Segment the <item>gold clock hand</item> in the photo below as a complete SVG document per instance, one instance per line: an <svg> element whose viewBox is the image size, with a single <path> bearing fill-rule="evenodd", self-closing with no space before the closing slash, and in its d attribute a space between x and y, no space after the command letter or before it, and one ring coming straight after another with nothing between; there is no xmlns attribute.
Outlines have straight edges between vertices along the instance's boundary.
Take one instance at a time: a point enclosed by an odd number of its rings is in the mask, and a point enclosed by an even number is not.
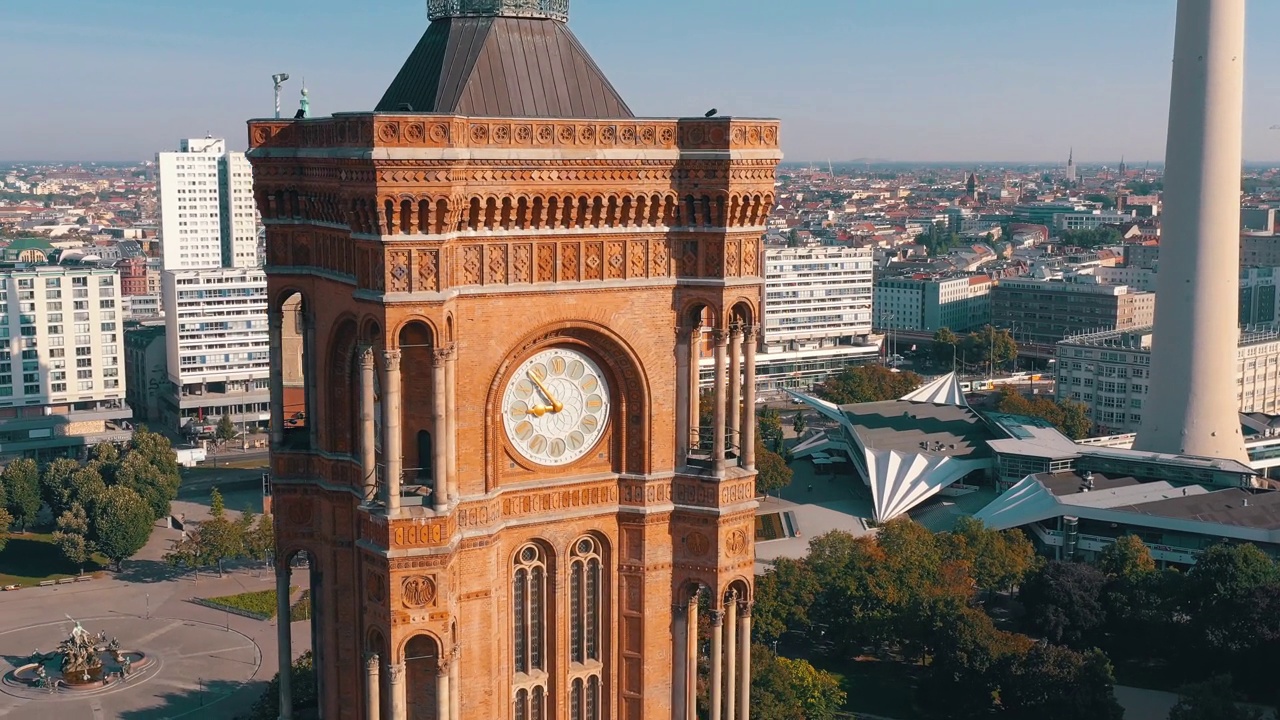
<svg viewBox="0 0 1280 720"><path fill-rule="evenodd" d="M547 388L537 376L531 372L527 372L529 377L551 403L550 411L557 414L563 410L563 405L551 394Z"/></svg>
<svg viewBox="0 0 1280 720"><path fill-rule="evenodd" d="M543 404L539 404L534 406L527 411L527 415L532 415L536 417L541 417L545 414L550 411L554 412L552 407Z"/></svg>

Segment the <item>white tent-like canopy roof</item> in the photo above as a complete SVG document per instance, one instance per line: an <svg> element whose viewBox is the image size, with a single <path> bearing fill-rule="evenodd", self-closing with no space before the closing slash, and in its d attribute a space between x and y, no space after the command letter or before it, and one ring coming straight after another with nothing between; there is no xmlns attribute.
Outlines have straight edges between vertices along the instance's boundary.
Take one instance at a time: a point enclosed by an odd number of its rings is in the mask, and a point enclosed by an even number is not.
<svg viewBox="0 0 1280 720"><path fill-rule="evenodd" d="M859 411L860 405L838 406L828 401L787 390L789 394L840 424L854 444L855 462L865 473L865 480L872 492L874 520L883 522L907 512L945 488L959 481L971 472L989 467L990 461L985 458L970 458L956 448L963 443L960 437L917 432L919 451L915 439L908 432L890 431L887 424L880 424L878 430L863 426L878 412L876 423L891 423L888 417L926 417L942 423L939 416L956 415L945 422L956 422L958 417L972 417L956 375L952 373L936 379L896 401L869 404L865 407L882 408L869 414ZM909 437L908 447L878 447L878 443L888 441L890 435L894 438ZM922 405L961 408L949 411L918 409ZM897 404L897 408L886 410L880 406ZM930 421L921 420L922 425L928 425Z"/></svg>
<svg viewBox="0 0 1280 720"><path fill-rule="evenodd" d="M938 378L903 396L901 400L912 402L968 407L956 373L952 372Z"/></svg>

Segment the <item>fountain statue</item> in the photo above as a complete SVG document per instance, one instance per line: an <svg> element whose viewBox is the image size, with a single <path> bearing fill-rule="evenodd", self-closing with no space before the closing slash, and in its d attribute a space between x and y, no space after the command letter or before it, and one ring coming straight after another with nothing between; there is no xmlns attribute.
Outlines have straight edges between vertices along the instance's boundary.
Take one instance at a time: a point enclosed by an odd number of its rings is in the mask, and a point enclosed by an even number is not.
<svg viewBox="0 0 1280 720"><path fill-rule="evenodd" d="M46 653L35 650L28 662L5 677L6 682L14 682L52 692L62 689L75 690L106 686L115 680L123 681L146 664L146 657L142 652L123 650L117 638L108 640L105 631L93 635L78 621L67 615L73 626L67 638L61 641L56 650Z"/></svg>

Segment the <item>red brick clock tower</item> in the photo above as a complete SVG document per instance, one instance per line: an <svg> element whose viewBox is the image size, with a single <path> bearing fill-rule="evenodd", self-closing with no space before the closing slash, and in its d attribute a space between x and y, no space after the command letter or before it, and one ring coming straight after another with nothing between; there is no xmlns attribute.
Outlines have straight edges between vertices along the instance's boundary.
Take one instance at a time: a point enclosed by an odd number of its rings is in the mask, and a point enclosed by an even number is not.
<svg viewBox="0 0 1280 720"><path fill-rule="evenodd" d="M729 118L637 119L567 27L567 0L431 0L431 25L374 111L315 119L251 121L249 131L256 190L267 233L273 352L272 472L279 557L310 570L322 717L457 720L586 720L694 717L698 684L706 688L712 719L746 720L753 565L755 351L762 307L762 238L779 158L777 121ZM285 418L281 349L301 346L305 415ZM714 413L699 421L697 360L709 347L715 358ZM291 626L280 624L282 666L290 654ZM710 638L698 641L699 613L710 613ZM286 565L277 582L287 591L291 573Z"/></svg>

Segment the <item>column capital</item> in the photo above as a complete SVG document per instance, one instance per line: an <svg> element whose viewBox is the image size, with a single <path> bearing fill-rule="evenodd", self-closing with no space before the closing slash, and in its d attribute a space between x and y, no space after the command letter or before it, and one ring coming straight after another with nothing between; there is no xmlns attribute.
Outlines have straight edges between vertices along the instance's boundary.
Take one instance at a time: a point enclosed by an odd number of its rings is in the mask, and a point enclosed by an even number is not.
<svg viewBox="0 0 1280 720"><path fill-rule="evenodd" d="M715 609L710 612L711 625L718 627L723 624L724 616L724 611L719 609Z"/></svg>
<svg viewBox="0 0 1280 720"><path fill-rule="evenodd" d="M366 670L371 673L378 670L380 662L380 657L378 653L374 652L369 652L365 654Z"/></svg>
<svg viewBox="0 0 1280 720"><path fill-rule="evenodd" d="M714 339L717 346L727 346L729 339L730 333L722 328L716 328L713 332Z"/></svg>
<svg viewBox="0 0 1280 720"><path fill-rule="evenodd" d="M745 617L750 617L754 603L750 602L744 598L739 600L739 607L738 612L740 618Z"/></svg>
<svg viewBox="0 0 1280 720"><path fill-rule="evenodd" d="M438 367L452 359L455 353L455 345L451 342L450 344L434 347L432 351L433 357L433 364Z"/></svg>
<svg viewBox="0 0 1280 720"><path fill-rule="evenodd" d="M401 684L404 679L406 667L404 663L388 664L388 673L390 684Z"/></svg>
<svg viewBox="0 0 1280 720"><path fill-rule="evenodd" d="M759 325L744 325L743 330L745 339L750 342L753 342L759 338L761 333Z"/></svg>
<svg viewBox="0 0 1280 720"><path fill-rule="evenodd" d="M400 369L400 364L402 355L402 351L397 349L383 351L384 369L389 372L393 371L398 372Z"/></svg>
<svg viewBox="0 0 1280 720"><path fill-rule="evenodd" d="M730 589L725 596L725 605L727 606L738 602L738 594L736 589Z"/></svg>
<svg viewBox="0 0 1280 720"><path fill-rule="evenodd" d="M361 367L364 369L373 369L375 366L375 355L372 346L367 345L363 345L358 348L358 353L360 360Z"/></svg>

